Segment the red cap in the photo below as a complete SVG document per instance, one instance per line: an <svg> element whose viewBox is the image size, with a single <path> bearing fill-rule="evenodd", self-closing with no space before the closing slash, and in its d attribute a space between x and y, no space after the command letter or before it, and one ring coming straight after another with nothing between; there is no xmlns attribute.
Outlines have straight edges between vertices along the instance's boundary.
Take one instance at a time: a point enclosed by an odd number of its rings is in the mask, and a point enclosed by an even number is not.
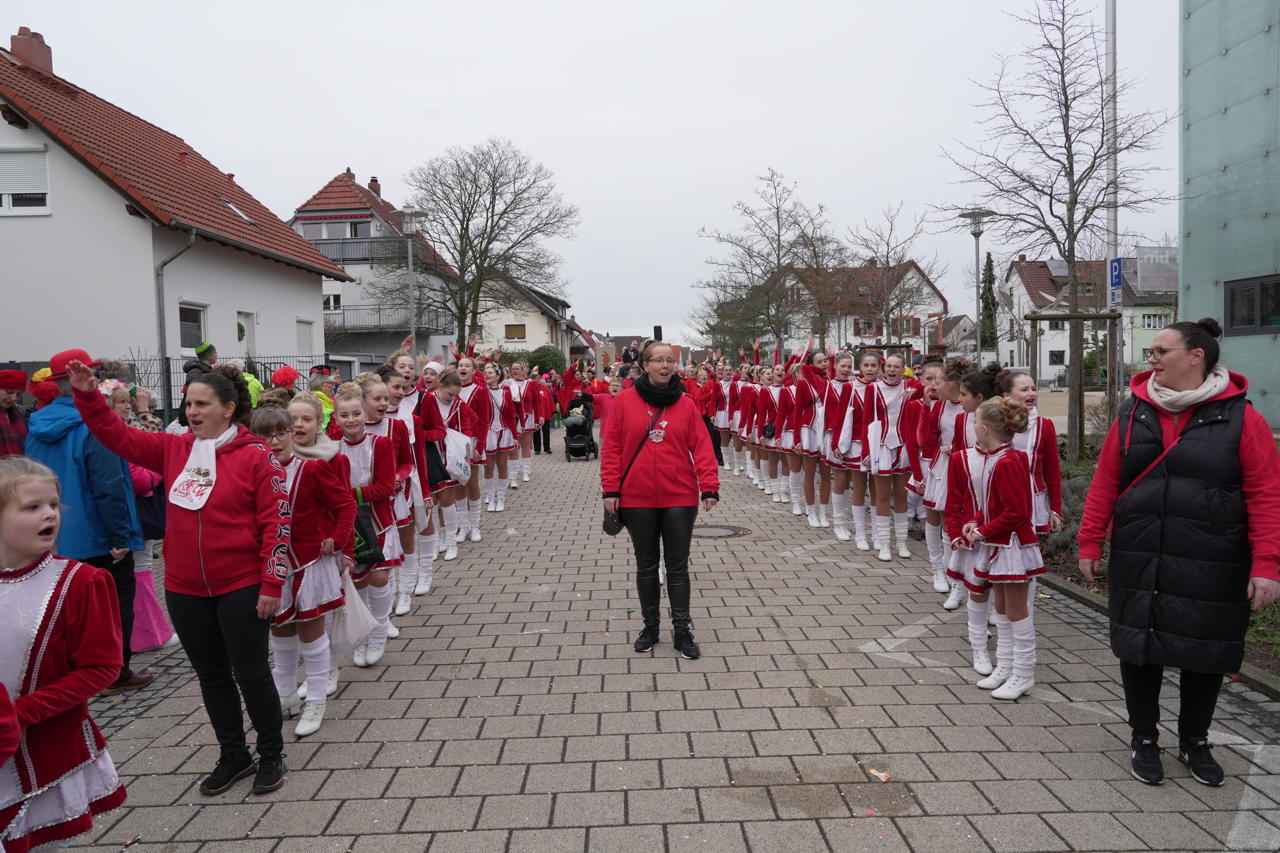
<svg viewBox="0 0 1280 853"><path fill-rule="evenodd" d="M18 370L0 370L0 390L13 391L24 391L27 386L28 377L25 372Z"/></svg>
<svg viewBox="0 0 1280 853"><path fill-rule="evenodd" d="M53 380L67 378L67 365L74 360L80 361L90 368L99 366L101 362L92 360L87 352L82 349L70 349L56 354L51 357L49 365L52 372L48 379Z"/></svg>
<svg viewBox="0 0 1280 853"><path fill-rule="evenodd" d="M272 373L271 380L275 387L291 387L299 377L298 371L289 365L285 365Z"/></svg>

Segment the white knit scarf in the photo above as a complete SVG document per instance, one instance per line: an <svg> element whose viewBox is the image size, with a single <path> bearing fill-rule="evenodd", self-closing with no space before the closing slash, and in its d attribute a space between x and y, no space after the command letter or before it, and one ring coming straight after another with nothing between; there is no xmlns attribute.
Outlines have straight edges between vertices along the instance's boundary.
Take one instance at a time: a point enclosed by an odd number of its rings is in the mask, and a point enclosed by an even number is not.
<svg viewBox="0 0 1280 853"><path fill-rule="evenodd" d="M1210 371L1204 382L1197 388L1184 391L1173 391L1157 383L1155 372L1150 377L1147 384L1148 393L1153 402L1166 411L1175 414L1217 397L1228 387L1230 380L1228 370L1219 363Z"/></svg>
<svg viewBox="0 0 1280 853"><path fill-rule="evenodd" d="M216 459L216 450L227 444L238 435L238 427L233 425L215 439L195 439L182 473L175 479L167 499L175 506L191 510L198 510L203 507L216 483L217 472Z"/></svg>
<svg viewBox="0 0 1280 853"><path fill-rule="evenodd" d="M327 436L323 434L317 434L315 444L308 446L303 446L295 443L293 450L295 455L305 459L312 459L326 461L332 460L339 450L338 444Z"/></svg>

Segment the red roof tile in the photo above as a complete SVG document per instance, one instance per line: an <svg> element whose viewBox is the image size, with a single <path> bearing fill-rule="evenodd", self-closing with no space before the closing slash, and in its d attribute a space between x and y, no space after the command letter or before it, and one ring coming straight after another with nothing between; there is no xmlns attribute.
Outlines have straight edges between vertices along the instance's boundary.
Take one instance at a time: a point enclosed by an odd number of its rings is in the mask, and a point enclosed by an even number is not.
<svg viewBox="0 0 1280 853"><path fill-rule="evenodd" d="M873 304L873 295L888 283L895 288L908 271L914 270L940 300L945 314L948 310L948 303L946 298L919 265L914 261L906 261L892 267L866 266L836 268L828 271L829 282L834 292L832 313L856 316L874 316L877 310ZM814 276L811 269L797 267L792 270L805 286L809 287Z"/></svg>
<svg viewBox="0 0 1280 853"><path fill-rule="evenodd" d="M200 236L324 276L350 281L350 277L234 181L233 175L223 173L180 138L67 81L27 65L11 53L0 48L0 94L19 114L58 142L132 201L134 207L163 226L184 230L194 227ZM244 212L249 221L235 212L227 202Z"/></svg>
<svg viewBox="0 0 1280 853"><path fill-rule="evenodd" d="M338 210L346 211L367 209L388 225L398 235L403 236L402 216L396 207L366 187L356 182L354 173L348 168L333 178L295 211L295 216ZM415 234L414 243L422 247L432 263L446 270L453 270L435 248L420 234Z"/></svg>
<svg viewBox="0 0 1280 853"><path fill-rule="evenodd" d="M1061 297L1065 300L1061 307L1064 311L1070 306L1066 302L1067 275L1055 275L1047 261L1014 260L1010 265L1006 280L1016 274L1027 292L1034 307L1038 310L1051 305ZM1080 293L1081 309L1100 309L1106 306L1107 263L1103 261L1082 260L1077 262L1077 276L1081 282L1093 284L1093 293Z"/></svg>

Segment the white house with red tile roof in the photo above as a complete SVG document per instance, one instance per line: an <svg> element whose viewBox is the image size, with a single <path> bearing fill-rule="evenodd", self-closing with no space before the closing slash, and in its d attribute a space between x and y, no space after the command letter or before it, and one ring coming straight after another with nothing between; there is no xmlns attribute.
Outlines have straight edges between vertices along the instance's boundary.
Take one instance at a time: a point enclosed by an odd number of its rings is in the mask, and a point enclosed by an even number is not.
<svg viewBox="0 0 1280 853"><path fill-rule="evenodd" d="M346 279L345 273L183 139L54 74L51 51L40 35L23 27L0 56L0 243L3 247L5 332L0 339L0 359L38 360L70 347L85 348L95 357L155 357L162 349L159 315L163 317L164 349L172 359L193 355L196 343L212 341L221 356L258 355L322 358L325 347L320 299L322 278ZM162 282L163 308L156 308Z"/></svg>

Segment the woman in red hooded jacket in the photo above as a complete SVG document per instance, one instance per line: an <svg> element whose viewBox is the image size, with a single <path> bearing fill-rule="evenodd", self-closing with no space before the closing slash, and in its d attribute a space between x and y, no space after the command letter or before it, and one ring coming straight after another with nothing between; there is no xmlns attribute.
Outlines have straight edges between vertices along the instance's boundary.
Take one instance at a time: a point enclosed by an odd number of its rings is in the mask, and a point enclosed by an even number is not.
<svg viewBox="0 0 1280 853"><path fill-rule="evenodd" d="M164 546L166 603L173 625L198 677L205 707L220 745L220 761L199 787L207 796L223 793L239 780L257 772L252 790L263 793L277 789L284 781L282 713L268 661L268 626L278 607L289 568L290 515L285 472L268 448L244 426L251 411L245 379L235 369L223 364L189 381L184 403L188 433L147 432L128 426L112 411L100 393L92 369L75 360L67 367L76 405L93 435L110 451L131 462L162 474L169 487ZM240 696L257 733L258 765L246 747Z"/></svg>
<svg viewBox="0 0 1280 853"><path fill-rule="evenodd" d="M688 396L676 373L677 362L671 346L651 340L643 349L639 360L644 372L633 386L615 399L601 453L601 479L605 512L618 512L632 539L637 561L637 589L645 628L633 644L636 652L649 652L659 640L660 604L659 551L666 566L666 580L676 651L689 660L701 656L691 631L689 567L687 562L699 500L707 511L718 502L719 479L709 436L696 402Z"/></svg>

